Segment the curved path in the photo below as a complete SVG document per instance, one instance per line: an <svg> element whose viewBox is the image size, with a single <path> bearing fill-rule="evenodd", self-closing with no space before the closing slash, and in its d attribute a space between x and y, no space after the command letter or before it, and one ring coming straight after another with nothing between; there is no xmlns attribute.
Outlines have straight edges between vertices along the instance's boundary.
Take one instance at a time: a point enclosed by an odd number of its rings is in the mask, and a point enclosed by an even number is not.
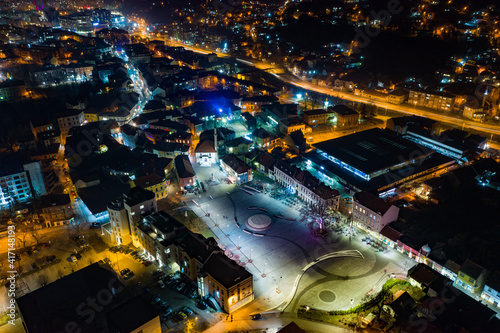
<svg viewBox="0 0 500 333"><path fill-rule="evenodd" d="M294 283L293 287L290 293L285 300L273 309L278 310L284 311L290 304L294 298L298 288L300 281L307 270L321 262L332 258L347 257L351 257L360 258L364 259L364 256L357 250L348 250L344 251L340 251L332 253L325 255L306 265L297 276ZM327 276L323 279L316 282L322 281L321 283L325 282L324 279L328 281L332 279L333 274L326 272L327 274L332 276Z"/></svg>

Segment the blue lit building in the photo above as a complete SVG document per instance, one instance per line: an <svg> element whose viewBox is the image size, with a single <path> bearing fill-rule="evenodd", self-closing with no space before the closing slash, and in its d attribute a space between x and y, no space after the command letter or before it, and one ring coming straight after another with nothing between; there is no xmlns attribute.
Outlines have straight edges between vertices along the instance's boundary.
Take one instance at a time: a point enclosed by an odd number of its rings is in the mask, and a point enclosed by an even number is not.
<svg viewBox="0 0 500 333"><path fill-rule="evenodd" d="M320 176L337 182L343 186L355 192L364 191L373 191L384 193L407 181L428 175L454 164L454 160L399 136L392 131L375 128L315 144L316 151L309 152L304 156L308 168L315 169Z"/></svg>

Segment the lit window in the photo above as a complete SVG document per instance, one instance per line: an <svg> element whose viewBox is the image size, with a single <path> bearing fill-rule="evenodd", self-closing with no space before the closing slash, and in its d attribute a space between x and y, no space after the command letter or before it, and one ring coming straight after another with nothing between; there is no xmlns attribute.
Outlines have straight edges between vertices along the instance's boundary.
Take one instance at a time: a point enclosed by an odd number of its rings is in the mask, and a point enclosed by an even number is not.
<svg viewBox="0 0 500 333"><path fill-rule="evenodd" d="M140 209L143 209L144 207L144 205L142 205L141 204Z"/></svg>

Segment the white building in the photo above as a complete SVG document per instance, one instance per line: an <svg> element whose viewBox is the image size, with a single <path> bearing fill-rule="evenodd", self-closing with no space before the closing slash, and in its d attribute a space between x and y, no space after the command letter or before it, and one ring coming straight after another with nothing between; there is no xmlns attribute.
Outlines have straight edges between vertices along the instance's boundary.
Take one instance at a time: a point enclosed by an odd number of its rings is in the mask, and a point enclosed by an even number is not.
<svg viewBox="0 0 500 333"><path fill-rule="evenodd" d="M214 147L213 141L208 140L204 140L198 144L195 150L195 160L198 165L203 166L210 166L218 164L218 155L217 151Z"/></svg>
<svg viewBox="0 0 500 333"><path fill-rule="evenodd" d="M500 271L495 271L487 280L481 296L484 300L496 307L500 308Z"/></svg>
<svg viewBox="0 0 500 333"><path fill-rule="evenodd" d="M353 195L353 210L352 214L353 218L353 222L357 224L361 228L369 231L378 235L383 228L390 223L397 220L399 213L399 208L389 203L378 197L378 196L368 192L360 192Z"/></svg>
<svg viewBox="0 0 500 333"><path fill-rule="evenodd" d="M83 110L68 110L68 113L61 116L57 118L58 124L60 129L62 133L67 134L72 127L74 127L83 125L83 124L85 120L85 116Z"/></svg>
<svg viewBox="0 0 500 333"><path fill-rule="evenodd" d="M155 195L153 192L138 187L134 187L127 192L123 196L108 203L107 208L109 215L109 222L102 226L103 235L110 243L118 245L123 244L129 244L133 242L135 246L138 246L137 234L134 233L136 224L143 219L142 217L158 211Z"/></svg>
<svg viewBox="0 0 500 333"><path fill-rule="evenodd" d="M33 197L33 195L40 196L46 194L46 190L40 165L40 162L32 162L24 164L16 161L10 161L1 159L0 162L0 210L7 209L12 205L19 203L29 202Z"/></svg>

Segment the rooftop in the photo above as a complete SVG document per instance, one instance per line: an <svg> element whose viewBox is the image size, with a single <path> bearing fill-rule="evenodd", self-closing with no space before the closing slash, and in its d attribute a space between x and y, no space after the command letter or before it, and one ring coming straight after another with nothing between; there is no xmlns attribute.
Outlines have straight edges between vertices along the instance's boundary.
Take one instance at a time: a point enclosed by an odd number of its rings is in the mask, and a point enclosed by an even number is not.
<svg viewBox="0 0 500 333"><path fill-rule="evenodd" d="M157 173L151 173L153 174L146 175L135 179L134 181L135 185L144 189L148 187L153 186L159 184L163 182L163 178L156 174Z"/></svg>
<svg viewBox="0 0 500 333"><path fill-rule="evenodd" d="M158 317L157 323L159 328L160 324L159 318L154 308L149 302L140 296L138 296L124 303L107 313L107 317L111 327L111 332L132 332L141 326L157 317Z"/></svg>
<svg viewBox="0 0 500 333"><path fill-rule="evenodd" d="M375 212L379 213L383 215L389 210L392 205L380 198L378 196L368 192L359 192L354 194L353 200L357 202L363 206Z"/></svg>
<svg viewBox="0 0 500 333"><path fill-rule="evenodd" d="M105 264L94 263L32 292L16 299L20 311L23 317L28 332L62 332L66 330L66 323L73 322L83 332L93 332L106 331L105 323L101 320L94 320L89 323L88 318L78 311L79 305L86 304L89 297L96 297L101 291L106 290L117 295L109 306L116 305L119 296L125 296L129 294L117 278L111 267ZM96 316L103 316L99 311Z"/></svg>
<svg viewBox="0 0 500 333"><path fill-rule="evenodd" d="M472 261L468 259L466 259L464 263L462 265L459 271L472 278L476 280L481 274L483 271L483 267L480 266Z"/></svg>
<svg viewBox="0 0 500 333"><path fill-rule="evenodd" d="M230 154L225 156L222 160L225 164L238 174L242 174L251 170L250 166L248 166L248 165L233 154Z"/></svg>
<svg viewBox="0 0 500 333"><path fill-rule="evenodd" d="M151 191L144 189L140 187L135 187L133 188L132 188L127 192L123 194L124 199L124 203L130 207L135 206L146 201L151 200L155 198L155 194Z"/></svg>
<svg viewBox="0 0 500 333"><path fill-rule="evenodd" d="M48 194L40 197L40 207L43 208L53 207L56 206L69 205L71 202L70 196L67 194Z"/></svg>
<svg viewBox="0 0 500 333"><path fill-rule="evenodd" d="M358 115L358 112L344 105L336 105L332 107L331 106L331 110L336 113L343 116L350 115Z"/></svg>
<svg viewBox="0 0 500 333"><path fill-rule="evenodd" d="M252 277L252 274L247 271L244 267L240 266L234 261L222 254L217 253L213 253L204 265L202 269L206 272L226 288L229 288L240 282Z"/></svg>
<svg viewBox="0 0 500 333"><path fill-rule="evenodd" d="M431 152L429 149L402 138L390 131L377 128L371 129L315 144L315 147L330 156L366 174L370 174L380 170L390 168L415 159L417 157L423 157Z"/></svg>
<svg viewBox="0 0 500 333"><path fill-rule="evenodd" d="M195 176L195 173L192 166L188 156L184 155L180 155L176 156L174 161L176 170L179 177L180 178L190 178Z"/></svg>

